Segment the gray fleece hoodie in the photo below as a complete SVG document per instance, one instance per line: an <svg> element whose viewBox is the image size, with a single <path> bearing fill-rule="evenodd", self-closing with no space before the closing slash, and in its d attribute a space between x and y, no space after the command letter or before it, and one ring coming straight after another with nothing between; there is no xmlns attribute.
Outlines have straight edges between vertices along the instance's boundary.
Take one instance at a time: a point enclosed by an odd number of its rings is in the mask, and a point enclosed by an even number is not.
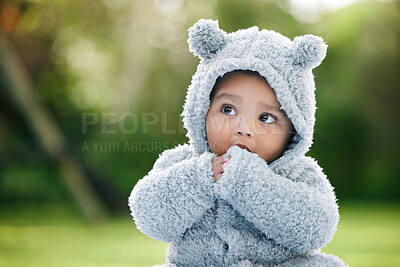
<svg viewBox="0 0 400 267"><path fill-rule="evenodd" d="M332 186L315 160L305 155L312 143L316 109L314 80L312 69L319 65L325 57L327 46L320 37L309 35L297 37L292 41L278 33L253 27L228 34L220 29L217 21L199 20L189 31L189 48L201 61L189 87L182 115L190 144L180 145L161 154L148 174L136 184L129 198L129 206L138 229L153 239L169 243L165 266L346 266L341 260L334 256L319 252L333 237L339 220L338 207ZM227 154L231 157L221 179L215 183L213 178L212 159L216 155L210 151L206 134L206 117L210 104L210 93L217 78L234 70L253 70L265 77L275 92L278 100L297 131L283 155L268 165L258 155L236 146L229 148Z"/></svg>

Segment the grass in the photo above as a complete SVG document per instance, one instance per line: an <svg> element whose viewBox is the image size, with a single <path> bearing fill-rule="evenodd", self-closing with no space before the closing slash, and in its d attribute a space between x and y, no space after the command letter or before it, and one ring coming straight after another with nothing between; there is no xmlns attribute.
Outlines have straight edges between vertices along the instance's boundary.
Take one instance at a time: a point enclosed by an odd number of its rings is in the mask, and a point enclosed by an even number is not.
<svg viewBox="0 0 400 267"><path fill-rule="evenodd" d="M44 266L89 266L112 266L116 267L129 266L150 266L165 262L165 250L168 244L152 240L135 229L134 222L128 217L110 220L98 226L90 226L80 218L73 212L59 212L52 211L29 213L18 213L2 212L0 219L0 266ZM322 251L339 257L351 266L400 266L400 205L368 204L370 205L344 204L340 206L341 219L335 237ZM75 214L68 216L64 214Z"/></svg>
<svg viewBox="0 0 400 267"><path fill-rule="evenodd" d="M341 217L338 228L333 240L323 249L324 252L338 256L344 261L351 266L360 266L364 267L373 266L400 266L400 204L344 204L340 206L340 213Z"/></svg>

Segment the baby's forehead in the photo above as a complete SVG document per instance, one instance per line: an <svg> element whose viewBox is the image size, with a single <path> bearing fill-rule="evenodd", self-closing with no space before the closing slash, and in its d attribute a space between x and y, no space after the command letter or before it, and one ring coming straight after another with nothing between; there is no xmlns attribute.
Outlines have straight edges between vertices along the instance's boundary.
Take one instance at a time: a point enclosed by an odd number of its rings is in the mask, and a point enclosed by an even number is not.
<svg viewBox="0 0 400 267"><path fill-rule="evenodd" d="M213 88L213 92L210 92L214 95L223 96L229 96L237 94L244 94L248 96L261 95L268 98L273 99L273 101L278 103L274 89L272 89L265 77L262 76L256 72L250 72L237 71L228 73L218 79L217 80Z"/></svg>
<svg viewBox="0 0 400 267"><path fill-rule="evenodd" d="M237 70L233 71L226 73L218 78L217 81L220 80L221 84L228 81L234 81L240 78L250 78L259 79L259 80L264 82L269 85L267 79L256 71L248 70Z"/></svg>
<svg viewBox="0 0 400 267"><path fill-rule="evenodd" d="M218 77L214 85L210 94L210 100L213 100L214 97L222 86L229 82L230 84L233 83L237 82L242 78L253 78L258 79L266 83L266 84L269 88L269 84L265 77L264 77L257 72L256 71L246 70L233 70L235 71L228 72Z"/></svg>

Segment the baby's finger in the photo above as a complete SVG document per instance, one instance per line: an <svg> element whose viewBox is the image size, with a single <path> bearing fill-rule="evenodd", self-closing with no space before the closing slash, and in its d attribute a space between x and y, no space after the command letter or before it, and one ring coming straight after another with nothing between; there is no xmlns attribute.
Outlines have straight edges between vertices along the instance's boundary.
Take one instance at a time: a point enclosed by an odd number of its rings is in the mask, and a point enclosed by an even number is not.
<svg viewBox="0 0 400 267"><path fill-rule="evenodd" d="M222 174L215 174L214 177L214 182L217 182L219 179L220 181L220 179L222 176Z"/></svg>
<svg viewBox="0 0 400 267"><path fill-rule="evenodd" d="M223 162L224 159L221 157L216 157L212 159L212 162L215 163Z"/></svg>
<svg viewBox="0 0 400 267"><path fill-rule="evenodd" d="M223 156L224 160L228 160L232 157L229 155L228 155L225 153Z"/></svg>
<svg viewBox="0 0 400 267"><path fill-rule="evenodd" d="M217 173L223 173L223 165L222 164L218 164L218 165L214 167L214 171Z"/></svg>
<svg viewBox="0 0 400 267"><path fill-rule="evenodd" d="M227 167L228 163L228 161L225 161L222 166L222 169L225 169Z"/></svg>

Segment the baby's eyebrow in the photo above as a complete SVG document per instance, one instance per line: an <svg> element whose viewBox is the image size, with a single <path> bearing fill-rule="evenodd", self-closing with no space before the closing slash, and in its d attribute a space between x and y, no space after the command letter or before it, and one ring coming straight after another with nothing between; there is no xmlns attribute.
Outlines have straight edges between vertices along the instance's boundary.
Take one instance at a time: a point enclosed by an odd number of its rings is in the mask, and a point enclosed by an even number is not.
<svg viewBox="0 0 400 267"><path fill-rule="evenodd" d="M281 113L286 113L279 107L273 106L263 102L260 102L258 103L260 107L270 110L274 110Z"/></svg>
<svg viewBox="0 0 400 267"><path fill-rule="evenodd" d="M228 97L237 99L241 101L242 99L241 97L236 95L224 92L225 93L222 93L215 98L218 99L224 97Z"/></svg>

